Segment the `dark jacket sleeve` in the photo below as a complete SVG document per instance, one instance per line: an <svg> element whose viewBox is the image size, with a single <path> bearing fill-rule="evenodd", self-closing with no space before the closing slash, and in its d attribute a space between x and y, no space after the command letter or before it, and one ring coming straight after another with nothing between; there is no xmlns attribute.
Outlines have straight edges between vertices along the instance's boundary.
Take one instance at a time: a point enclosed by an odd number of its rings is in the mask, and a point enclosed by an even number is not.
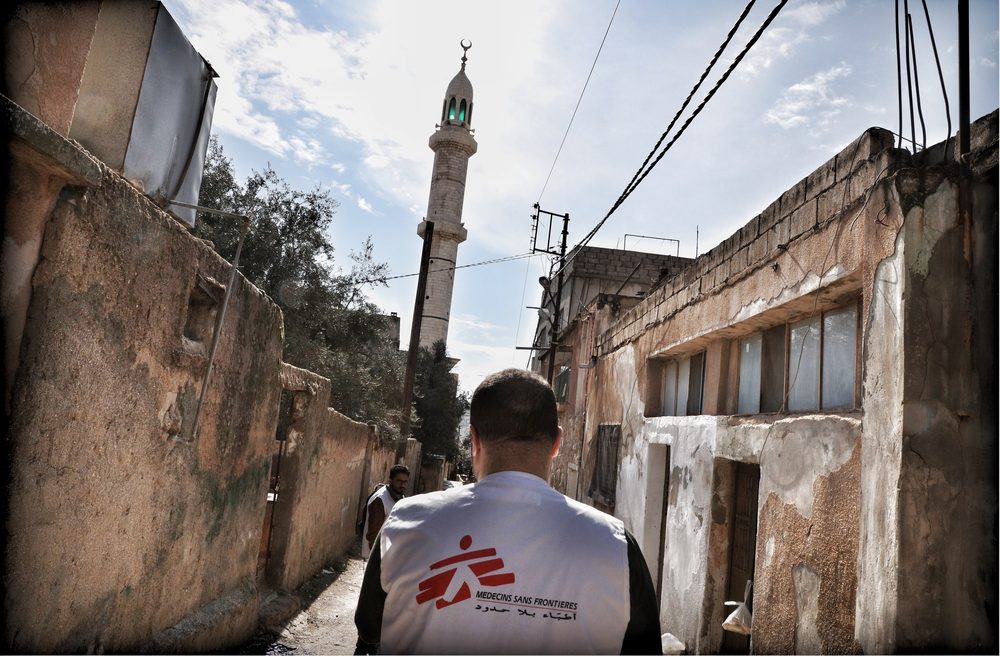
<svg viewBox="0 0 1000 656"><path fill-rule="evenodd" d="M621 654L662 654L658 601L652 579L643 555L633 536L626 530L629 576L630 618L623 640Z"/></svg>
<svg viewBox="0 0 1000 656"><path fill-rule="evenodd" d="M368 516L367 529L364 539L366 539L370 550L376 544L378 534L385 520L386 516L383 503L380 499L374 499L367 507Z"/></svg>
<svg viewBox="0 0 1000 656"><path fill-rule="evenodd" d="M380 549L377 541L367 564L355 616L355 622L360 639L367 643L376 644L380 642L382 620L385 601L388 594L381 588L380 575Z"/></svg>

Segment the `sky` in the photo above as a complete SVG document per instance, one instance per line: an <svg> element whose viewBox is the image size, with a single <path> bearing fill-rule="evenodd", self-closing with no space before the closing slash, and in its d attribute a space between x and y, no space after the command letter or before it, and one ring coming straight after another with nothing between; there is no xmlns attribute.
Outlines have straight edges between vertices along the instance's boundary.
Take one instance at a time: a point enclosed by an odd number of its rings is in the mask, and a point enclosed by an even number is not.
<svg viewBox="0 0 1000 656"><path fill-rule="evenodd" d="M660 137L746 5L746 1L616 0L523 0L450 2L391 0L358 2L165 0L165 5L195 47L220 73L213 128L240 179L269 165L298 189L324 188L340 203L331 228L337 264L350 267L350 254L371 237L376 260L389 263L390 277L417 273L422 245L415 228L426 214L433 155L426 142L435 129L448 81L459 71L462 39L473 41L466 70L474 88L473 128L480 148L469 162L463 218L469 237L459 248L458 265L529 253L532 206L570 216L570 248L604 216ZM898 131L894 3L889 0L791 0L660 163L591 241L591 245L694 256L716 246L872 125ZM456 270L448 348L462 389L473 390L485 375L509 366L525 367L534 330L541 290L537 280L552 264L544 255ZM974 120L998 107L998 2L971 0L971 115ZM944 103L921 2L912 1L911 10L927 145L943 140L947 132ZM955 132L958 121L958 63L956 2L927 0ZM403 347L408 343L417 278L411 274L364 290L378 306L401 317ZM777 0L757 2L682 119L688 116L777 4ZM578 101L580 105L558 159L556 155ZM607 37L588 83L587 78L607 30Z"/></svg>

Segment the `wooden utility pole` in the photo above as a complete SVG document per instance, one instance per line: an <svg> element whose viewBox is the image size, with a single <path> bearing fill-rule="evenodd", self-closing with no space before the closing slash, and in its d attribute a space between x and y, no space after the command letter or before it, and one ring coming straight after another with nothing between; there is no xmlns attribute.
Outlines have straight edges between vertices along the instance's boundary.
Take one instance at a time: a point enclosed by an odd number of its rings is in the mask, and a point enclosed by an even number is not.
<svg viewBox="0 0 1000 656"><path fill-rule="evenodd" d="M402 416L400 426L400 435L404 440L409 437L410 429L410 416L413 394L417 357L419 350L419 341L424 304L434 226L433 221L426 221L420 265L408 351L403 393Z"/></svg>

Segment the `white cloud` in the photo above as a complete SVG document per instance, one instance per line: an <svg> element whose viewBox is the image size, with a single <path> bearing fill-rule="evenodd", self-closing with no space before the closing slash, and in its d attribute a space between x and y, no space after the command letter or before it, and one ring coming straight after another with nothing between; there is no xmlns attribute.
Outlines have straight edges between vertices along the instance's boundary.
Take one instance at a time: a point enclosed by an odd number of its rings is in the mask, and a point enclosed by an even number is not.
<svg viewBox="0 0 1000 656"><path fill-rule="evenodd" d="M314 165L324 161L324 149L321 143L315 139L310 138L304 139L297 136L289 139L289 145L292 153L296 160L307 165Z"/></svg>
<svg viewBox="0 0 1000 656"><path fill-rule="evenodd" d="M980 57L979 62L980 65L989 68L997 68L997 62L990 59L986 57Z"/></svg>
<svg viewBox="0 0 1000 656"><path fill-rule="evenodd" d="M810 26L815 26L820 24L841 10L847 5L843 0L838 0L835 2L809 2L803 3L785 11L785 16L803 25Z"/></svg>
<svg viewBox="0 0 1000 656"><path fill-rule="evenodd" d="M359 195L357 198L357 204L360 209L366 212L370 213L374 213L372 205L363 197Z"/></svg>
<svg viewBox="0 0 1000 656"><path fill-rule="evenodd" d="M850 105L850 100L846 97L838 95L833 89L831 83L835 80L849 76L852 68L844 62L808 77L784 90L779 98L764 115L764 122L777 125L786 130L794 127L809 126L816 128L826 127L844 109Z"/></svg>
<svg viewBox="0 0 1000 656"><path fill-rule="evenodd" d="M771 26L766 30L742 63L739 69L739 75L746 79L753 77L770 67L776 60L789 58L801 44L809 42L812 38L810 29L818 27L846 6L843 0L831 3L808 2L783 11ZM751 28L742 28L735 42L744 44L749 38Z"/></svg>

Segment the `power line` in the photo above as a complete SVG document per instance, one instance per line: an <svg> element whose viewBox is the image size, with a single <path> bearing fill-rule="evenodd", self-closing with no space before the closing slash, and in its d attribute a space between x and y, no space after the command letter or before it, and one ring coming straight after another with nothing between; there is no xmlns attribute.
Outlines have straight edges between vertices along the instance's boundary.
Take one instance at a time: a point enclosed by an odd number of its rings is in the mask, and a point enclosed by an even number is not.
<svg viewBox="0 0 1000 656"><path fill-rule="evenodd" d="M723 42L719 47L705 70L700 77L658 140L626 187L624 193L630 189L650 160L659 148L683 112L688 106L695 95L724 51L728 46L738 29L755 4L755 0L750 0ZM619 201L623 199L621 195Z"/></svg>
<svg viewBox="0 0 1000 656"><path fill-rule="evenodd" d="M645 170L641 167L631 183L625 189L608 212L582 240L574 249L572 255L566 259L562 267L564 271L584 246L592 239L603 225L634 191L642 182L684 132L694 119L703 109L735 69L777 16L781 9L786 5L788 0L781 0L768 16L719 80L659 154Z"/></svg>
<svg viewBox="0 0 1000 656"><path fill-rule="evenodd" d="M941 86L944 102L947 124L947 129L944 152L944 158L947 160L948 144L952 136L949 102L940 61L935 40L926 0L922 0L923 7L929 34Z"/></svg>
<svg viewBox="0 0 1000 656"><path fill-rule="evenodd" d="M620 4L620 0L618 1L596 54L582 90L576 104L565 132L547 176L536 202L539 202L549 182L578 110L607 37Z"/></svg>
<svg viewBox="0 0 1000 656"><path fill-rule="evenodd" d="M462 265L432 269L428 269L428 274L433 273L486 265L491 264L533 257L537 253L525 253L516 255L499 258ZM391 280L413 277L420 275L418 271L418 273L405 274L380 278L368 279L357 281L357 284L363 284L383 282Z"/></svg>

